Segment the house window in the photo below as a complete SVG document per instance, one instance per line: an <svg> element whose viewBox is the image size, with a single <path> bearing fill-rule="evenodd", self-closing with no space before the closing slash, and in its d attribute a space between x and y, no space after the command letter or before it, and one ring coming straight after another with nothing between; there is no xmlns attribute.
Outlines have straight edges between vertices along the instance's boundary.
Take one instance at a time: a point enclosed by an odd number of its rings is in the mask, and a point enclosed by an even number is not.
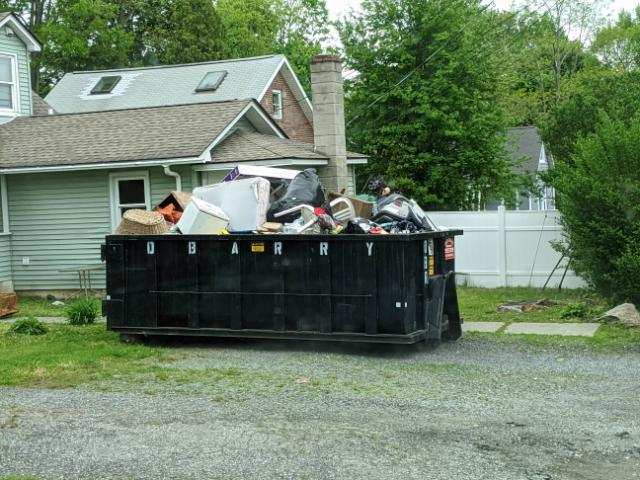
<svg viewBox="0 0 640 480"><path fill-rule="evenodd" d="M112 228L115 229L119 224L123 215L127 210L134 209L150 209L150 198L149 179L148 172L142 172L128 173L124 172L110 175L110 186L111 206Z"/></svg>
<svg viewBox="0 0 640 480"><path fill-rule="evenodd" d="M14 56L0 55L0 110L17 111L16 78L16 60Z"/></svg>
<svg viewBox="0 0 640 480"><path fill-rule="evenodd" d="M121 76L106 76L101 78L96 84L91 91L91 95L102 94L107 94L112 92L115 87L121 80Z"/></svg>
<svg viewBox="0 0 640 480"><path fill-rule="evenodd" d="M273 119L281 120L283 117L283 103L282 92L279 90L273 90L272 93L273 115Z"/></svg>
<svg viewBox="0 0 640 480"><path fill-rule="evenodd" d="M220 85L227 75L227 71L213 71L211 72L207 72L196 89L195 92L211 92L216 90Z"/></svg>

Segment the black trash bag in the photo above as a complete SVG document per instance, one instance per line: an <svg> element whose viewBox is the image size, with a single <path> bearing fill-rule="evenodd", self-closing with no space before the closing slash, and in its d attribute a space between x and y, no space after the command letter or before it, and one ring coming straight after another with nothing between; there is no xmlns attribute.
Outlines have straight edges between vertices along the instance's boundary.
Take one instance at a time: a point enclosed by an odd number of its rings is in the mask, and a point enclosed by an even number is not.
<svg viewBox="0 0 640 480"><path fill-rule="evenodd" d="M272 222L287 223L293 222L300 217L300 213L296 212L275 218L275 214L299 205L306 204L315 207L323 207L327 213L331 214L324 189L316 173L315 169L310 168L301 172L294 177L283 196L271 204L267 213L267 220Z"/></svg>
<svg viewBox="0 0 640 480"><path fill-rule="evenodd" d="M368 219L362 218L355 218L348 221L345 227L341 233L346 234L367 234L372 229L379 226L377 224Z"/></svg>

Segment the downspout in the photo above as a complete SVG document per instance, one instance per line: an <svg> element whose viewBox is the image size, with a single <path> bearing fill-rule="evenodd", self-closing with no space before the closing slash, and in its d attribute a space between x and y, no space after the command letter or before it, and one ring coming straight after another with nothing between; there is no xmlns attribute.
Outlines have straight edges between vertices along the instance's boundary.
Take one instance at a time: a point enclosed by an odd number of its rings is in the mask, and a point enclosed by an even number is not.
<svg viewBox="0 0 640 480"><path fill-rule="evenodd" d="M170 166L168 165L164 165L163 167L165 175L170 176L175 178L176 186L176 191L182 192L182 188L181 177L179 173L172 171Z"/></svg>
<svg viewBox="0 0 640 480"><path fill-rule="evenodd" d="M8 195L7 188L6 175L0 175L0 204L2 216L2 233L6 234L10 234L9 225Z"/></svg>

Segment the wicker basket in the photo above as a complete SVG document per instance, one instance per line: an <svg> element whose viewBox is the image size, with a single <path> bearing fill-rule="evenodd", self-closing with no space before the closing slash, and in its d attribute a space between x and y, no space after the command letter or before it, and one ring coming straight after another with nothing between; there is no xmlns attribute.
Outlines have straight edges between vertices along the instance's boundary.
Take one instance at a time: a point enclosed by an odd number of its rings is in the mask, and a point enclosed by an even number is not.
<svg viewBox="0 0 640 480"><path fill-rule="evenodd" d="M164 234L168 232L168 227L163 216L158 212L133 209L125 212L120 224L114 232L119 235L153 235Z"/></svg>

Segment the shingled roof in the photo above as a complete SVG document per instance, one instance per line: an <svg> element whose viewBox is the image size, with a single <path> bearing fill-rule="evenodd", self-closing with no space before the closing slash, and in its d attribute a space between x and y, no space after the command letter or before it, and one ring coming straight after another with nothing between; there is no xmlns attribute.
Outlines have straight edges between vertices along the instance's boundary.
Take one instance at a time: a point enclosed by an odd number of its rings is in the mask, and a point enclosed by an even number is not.
<svg viewBox="0 0 640 480"><path fill-rule="evenodd" d="M24 117L20 117L0 126L0 168L59 166L186 158L200 156L218 135L236 119L252 100L237 100L235 101L87 113Z"/></svg>
<svg viewBox="0 0 640 480"><path fill-rule="evenodd" d="M269 87L278 72L282 75L308 119L312 121L312 107L308 98L286 58L279 54L255 57L220 60L189 64L151 66L104 70L72 72L65 74L46 97L47 103L61 113L70 113L163 106L182 104L205 103L252 98L260 102L267 93ZM90 92L104 76L118 76L119 80L110 93L97 95ZM207 74L218 74L222 77L219 85L211 90L198 90L199 85Z"/></svg>
<svg viewBox="0 0 640 480"><path fill-rule="evenodd" d="M515 164L513 168L516 173L521 174L535 174L538 170L538 166L543 145L538 129L534 126L523 126L508 129L507 134L506 150L511 157Z"/></svg>
<svg viewBox="0 0 640 480"><path fill-rule="evenodd" d="M212 154L213 161L222 163L231 162L255 161L284 159L303 160L327 160L330 158L321 152L316 151L313 144L298 141L254 132L249 132L238 130L213 149ZM347 159L366 159L366 155L347 151Z"/></svg>
<svg viewBox="0 0 640 480"><path fill-rule="evenodd" d="M49 106L47 102L35 92L32 92L33 116L41 116L48 115L56 112L53 108Z"/></svg>

